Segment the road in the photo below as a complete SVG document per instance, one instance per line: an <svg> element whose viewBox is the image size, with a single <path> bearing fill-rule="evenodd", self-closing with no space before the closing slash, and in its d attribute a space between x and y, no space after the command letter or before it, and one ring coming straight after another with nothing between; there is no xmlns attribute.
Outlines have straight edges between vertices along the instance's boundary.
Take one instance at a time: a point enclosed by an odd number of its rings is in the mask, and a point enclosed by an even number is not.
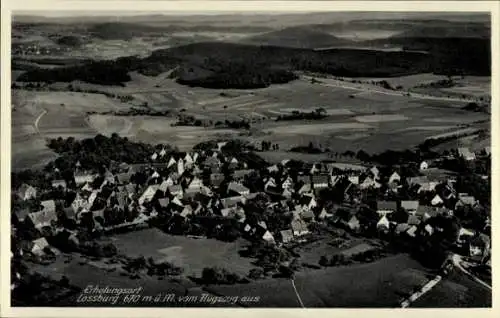
<svg viewBox="0 0 500 318"><path fill-rule="evenodd" d="M409 98L417 99L432 100L446 101L461 102L466 102L468 101L460 98L442 97L427 95L416 93L412 93L408 96L406 92L393 91L389 90L382 90L370 87L367 84L361 87L353 86L341 81L336 81L332 80L334 83L317 83L314 85L320 85L328 87L342 88L347 89L368 92L372 92L387 95L403 97L405 96ZM302 76L302 78L310 81L314 77L308 76Z"/></svg>
<svg viewBox="0 0 500 318"><path fill-rule="evenodd" d="M425 294L432 290L441 280L443 278L439 275L438 275L433 279L431 280L427 283L418 291L414 293L408 298L399 305L403 308L407 308L414 302Z"/></svg>
<svg viewBox="0 0 500 318"><path fill-rule="evenodd" d="M298 301L302 308L306 308L305 307L299 294L296 288L293 277L291 280L292 286L297 297Z"/></svg>
<svg viewBox="0 0 500 318"><path fill-rule="evenodd" d="M465 274L470 277L475 281L484 287L490 290L492 290L492 287L488 284L475 276L464 268L461 264L462 258L461 256L457 254L453 254L452 259L453 262L456 268L457 267L459 269Z"/></svg>
<svg viewBox="0 0 500 318"><path fill-rule="evenodd" d="M43 109L42 113L38 116L34 122L34 126L37 133L40 134L40 132L38 126L40 120L47 112L47 110Z"/></svg>

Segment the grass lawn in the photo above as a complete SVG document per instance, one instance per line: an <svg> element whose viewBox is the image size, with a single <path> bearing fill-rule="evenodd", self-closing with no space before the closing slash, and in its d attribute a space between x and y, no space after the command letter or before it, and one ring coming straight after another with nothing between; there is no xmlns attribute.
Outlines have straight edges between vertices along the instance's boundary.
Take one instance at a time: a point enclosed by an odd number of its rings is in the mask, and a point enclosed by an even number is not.
<svg viewBox="0 0 500 318"><path fill-rule="evenodd" d="M117 247L120 253L130 256L138 257L136 256L153 257L157 262L161 260L171 262L178 266L184 268L184 275L200 276L203 268L216 266L223 267L230 271L235 272L241 275L245 275L254 267L251 263L251 259L240 257L238 253L247 244L245 240L240 240L230 243L223 242L212 239L200 239L190 238L183 236L175 236L164 233L157 229L147 229L109 237Z"/></svg>

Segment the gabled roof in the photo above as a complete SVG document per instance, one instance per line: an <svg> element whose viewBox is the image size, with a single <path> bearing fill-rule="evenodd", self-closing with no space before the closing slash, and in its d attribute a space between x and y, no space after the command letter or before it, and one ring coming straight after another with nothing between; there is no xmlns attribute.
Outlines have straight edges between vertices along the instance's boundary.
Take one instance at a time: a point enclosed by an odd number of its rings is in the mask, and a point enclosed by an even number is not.
<svg viewBox="0 0 500 318"><path fill-rule="evenodd" d="M291 230L282 230L281 232L280 230L281 237L283 242L288 242L292 240L293 238L293 231Z"/></svg>
<svg viewBox="0 0 500 318"><path fill-rule="evenodd" d="M405 232L412 226L406 223L401 223L397 225L395 229L395 232L398 234Z"/></svg>
<svg viewBox="0 0 500 318"><path fill-rule="evenodd" d="M253 169L239 169L241 170L237 170L233 171L233 177L237 179L238 178L242 178L248 175L254 171Z"/></svg>
<svg viewBox="0 0 500 318"><path fill-rule="evenodd" d="M182 186L180 185L172 185L168 187L169 192L171 193L175 193L182 192Z"/></svg>
<svg viewBox="0 0 500 318"><path fill-rule="evenodd" d="M44 210L37 212L29 213L28 216L32 222L35 226L36 227L45 226L49 226L51 223L51 221L55 221L57 220L57 216L55 210Z"/></svg>
<svg viewBox="0 0 500 318"><path fill-rule="evenodd" d="M30 190L37 190L34 187L25 183L24 183L19 187L18 191L18 195L23 198L24 198L27 191Z"/></svg>
<svg viewBox="0 0 500 318"><path fill-rule="evenodd" d="M476 201L476 200L474 196L463 196L459 197L459 202L464 205L471 205L471 206L475 205Z"/></svg>
<svg viewBox="0 0 500 318"><path fill-rule="evenodd" d="M246 187L239 183L234 182L230 182L230 183L228 186L228 191L234 191L234 192L242 194L243 193L251 191Z"/></svg>
<svg viewBox="0 0 500 318"><path fill-rule="evenodd" d="M416 184L421 185L425 183L429 182L428 177L426 176L415 176L417 177L413 177L407 178L407 180L408 184L412 185Z"/></svg>
<svg viewBox="0 0 500 318"><path fill-rule="evenodd" d="M420 205L417 210L416 213L416 215L421 217L425 215L426 214L430 216L430 217L434 217L438 215L439 214L439 210L431 206L424 205Z"/></svg>

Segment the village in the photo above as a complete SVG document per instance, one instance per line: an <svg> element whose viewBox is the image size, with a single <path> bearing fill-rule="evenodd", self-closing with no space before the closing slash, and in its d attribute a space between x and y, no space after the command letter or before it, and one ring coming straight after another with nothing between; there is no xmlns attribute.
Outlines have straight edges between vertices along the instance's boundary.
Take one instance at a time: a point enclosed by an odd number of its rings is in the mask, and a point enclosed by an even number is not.
<svg viewBox="0 0 500 318"><path fill-rule="evenodd" d="M133 231L148 227L157 227L168 233L201 238L211 237L230 242L241 236L254 244L265 244L281 250L296 244L307 244L318 227L331 226L344 229L354 234L406 242L406 246L451 242L451 245L443 245L446 253L459 253L467 266L478 265L490 267L490 222L488 206L466 190L456 176L442 175L437 176L431 171L441 171L435 166L440 158L416 163L416 175L407 167L369 166L365 169L340 167L335 163L307 163L291 160L265 166L248 161L247 151L228 151L231 141L207 143L210 147L185 153L175 153L164 148L158 149L144 159L144 164L110 162L108 166L91 171L84 169L79 161L74 164L72 176L51 180L51 189L40 189L26 182L13 191L12 232L12 257L49 265L62 251L88 251L90 255L106 256L116 254L116 247L100 246L93 241L94 234L104 235L118 231ZM490 159L489 148L477 155L463 147L445 158L455 157L466 163ZM12 290L22 278L19 273L13 273ZM437 255L424 250L425 257L440 259ZM56 167L54 176L61 176ZM482 181L489 176L481 176Z"/></svg>

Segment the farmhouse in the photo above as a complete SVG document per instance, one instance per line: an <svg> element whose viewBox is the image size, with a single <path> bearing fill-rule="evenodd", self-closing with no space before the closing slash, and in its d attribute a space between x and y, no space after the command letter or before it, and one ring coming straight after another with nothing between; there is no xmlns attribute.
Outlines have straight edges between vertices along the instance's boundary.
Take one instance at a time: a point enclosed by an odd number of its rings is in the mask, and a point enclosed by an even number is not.
<svg viewBox="0 0 500 318"><path fill-rule="evenodd" d="M33 241L32 242L30 250L31 253L37 256L41 256L45 254L44 250L49 247L49 245L46 239L47 238L42 237Z"/></svg>
<svg viewBox="0 0 500 318"><path fill-rule="evenodd" d="M57 220L57 216L55 210L55 206L54 209L45 209L41 211L37 212L29 213L27 218L25 220L29 222L27 223L38 229L40 229L43 227L47 226L51 226L52 222L56 222Z"/></svg>
<svg viewBox="0 0 500 318"><path fill-rule="evenodd" d="M429 165L427 161L422 161L419 166L419 169L422 170L427 170L429 167Z"/></svg>
<svg viewBox="0 0 500 318"><path fill-rule="evenodd" d="M183 197L183 190L181 185L171 185L173 186L169 186L167 189L170 194L171 195L180 199L184 198Z"/></svg>
<svg viewBox="0 0 500 318"><path fill-rule="evenodd" d="M52 186L53 188L57 188L61 187L66 190L67 184L65 180L55 180L53 181L52 182Z"/></svg>
<svg viewBox="0 0 500 318"><path fill-rule="evenodd" d="M293 231L291 230L282 230L281 232L280 230L281 240L284 243L288 243L292 241L293 239Z"/></svg>
<svg viewBox="0 0 500 318"><path fill-rule="evenodd" d="M457 202L456 201L455 209L459 208L460 207L468 206L472 207L476 205L477 203L477 202L474 196L466 195L461 195L463 196L459 196L459 198Z"/></svg>
<svg viewBox="0 0 500 318"><path fill-rule="evenodd" d="M78 186L87 183L91 183L94 181L95 177L95 175L89 174L75 174L74 176L75 184Z"/></svg>
<svg viewBox="0 0 500 318"><path fill-rule="evenodd" d="M17 192L18 197L22 200L28 200L36 197L37 191L33 186L23 183L19 188Z"/></svg>
<svg viewBox="0 0 500 318"><path fill-rule="evenodd" d="M383 215L379 220L376 225L378 230L381 231L385 232L389 231L390 222L389 221L386 216L387 215Z"/></svg>

